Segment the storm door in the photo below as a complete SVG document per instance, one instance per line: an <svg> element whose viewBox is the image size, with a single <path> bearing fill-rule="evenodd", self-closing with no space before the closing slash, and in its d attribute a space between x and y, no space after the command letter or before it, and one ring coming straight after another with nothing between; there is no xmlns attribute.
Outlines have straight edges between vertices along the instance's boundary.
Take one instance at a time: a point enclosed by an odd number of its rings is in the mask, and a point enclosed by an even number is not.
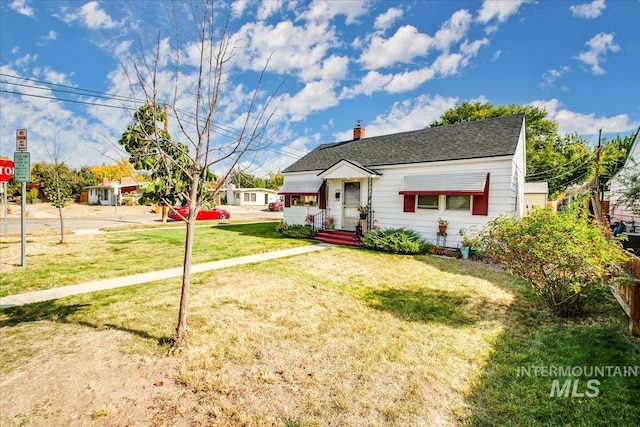
<svg viewBox="0 0 640 427"><path fill-rule="evenodd" d="M357 208L360 204L360 182L344 182L343 199L343 207L342 228L346 230L355 230L355 227L359 219L359 214Z"/></svg>

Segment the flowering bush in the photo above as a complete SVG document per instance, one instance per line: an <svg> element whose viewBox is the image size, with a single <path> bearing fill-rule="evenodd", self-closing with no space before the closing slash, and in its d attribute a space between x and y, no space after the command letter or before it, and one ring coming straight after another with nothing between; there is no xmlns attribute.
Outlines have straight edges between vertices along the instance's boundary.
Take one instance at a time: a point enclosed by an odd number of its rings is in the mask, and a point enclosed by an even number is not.
<svg viewBox="0 0 640 427"><path fill-rule="evenodd" d="M481 241L485 256L504 265L507 270L529 282L536 292L555 314L561 317L568 317L582 314L585 301L592 294L602 289L608 278L618 275L618 265L627 258L615 241L607 240L600 226L592 221L579 201L560 212L556 212L550 209L536 209L526 218L519 220L504 216L490 223L483 231Z"/></svg>

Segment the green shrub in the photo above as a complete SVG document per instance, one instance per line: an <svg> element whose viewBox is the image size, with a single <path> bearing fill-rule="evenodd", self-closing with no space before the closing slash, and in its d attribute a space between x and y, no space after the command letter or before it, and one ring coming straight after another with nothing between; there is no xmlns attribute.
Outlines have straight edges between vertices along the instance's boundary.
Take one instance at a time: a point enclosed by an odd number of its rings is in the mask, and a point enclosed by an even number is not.
<svg viewBox="0 0 640 427"><path fill-rule="evenodd" d="M580 203L576 202L561 212L545 209L535 209L529 217L519 220L509 217L501 217L489 224L482 233L484 255L490 259L504 265L508 271L530 283L536 292L555 314L561 317L568 317L581 314L585 301L592 294L601 289L606 280L618 274L618 266L626 258L615 241L607 240L601 227L591 219Z"/></svg>
<svg viewBox="0 0 640 427"><path fill-rule="evenodd" d="M282 234L286 237L295 238L311 238L313 235L313 228L309 225L289 224L282 230Z"/></svg>
<svg viewBox="0 0 640 427"><path fill-rule="evenodd" d="M403 228L396 228L369 232L362 240L363 246L368 249L399 254L417 254L426 253L432 245L427 242L415 231Z"/></svg>

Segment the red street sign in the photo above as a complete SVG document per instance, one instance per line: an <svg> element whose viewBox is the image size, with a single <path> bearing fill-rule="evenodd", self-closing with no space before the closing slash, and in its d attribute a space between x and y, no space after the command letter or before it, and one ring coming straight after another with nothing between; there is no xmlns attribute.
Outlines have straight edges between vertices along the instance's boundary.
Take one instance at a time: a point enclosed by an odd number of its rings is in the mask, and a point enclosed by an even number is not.
<svg viewBox="0 0 640 427"><path fill-rule="evenodd" d="M14 162L10 160L4 159L0 159L0 182L9 182L14 174Z"/></svg>

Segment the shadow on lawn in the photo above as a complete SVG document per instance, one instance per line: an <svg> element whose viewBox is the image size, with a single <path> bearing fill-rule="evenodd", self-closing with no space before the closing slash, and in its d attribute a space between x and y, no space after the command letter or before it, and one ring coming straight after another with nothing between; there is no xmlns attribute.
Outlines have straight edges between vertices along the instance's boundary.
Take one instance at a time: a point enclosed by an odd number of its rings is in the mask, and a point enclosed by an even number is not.
<svg viewBox="0 0 640 427"><path fill-rule="evenodd" d="M370 307L390 313L403 320L425 322L436 322L455 327L463 327L477 322L478 318L468 304L468 298L445 291L429 289L412 290L398 289L375 289L365 292L362 296Z"/></svg>
<svg viewBox="0 0 640 427"><path fill-rule="evenodd" d="M16 326L23 323L41 321L48 321L69 324L75 324L96 329L102 329L107 328L126 332L141 338L152 340L161 345L165 344L170 341L170 337L161 337L153 336L142 330L136 330L113 324L106 324L102 325L72 318L74 314L80 313L91 308L93 304L76 304L62 305L56 300L2 309L0 315L6 317L0 320L0 328L7 327Z"/></svg>
<svg viewBox="0 0 640 427"><path fill-rule="evenodd" d="M640 376L640 339L630 336L627 329L628 319L611 295L604 289L587 306L583 317L571 319L556 318L524 282L478 263L454 263L437 260L424 260L429 264L444 271L486 279L514 296L514 300L500 320L504 328L493 344L493 351L479 377L473 380L474 386L466 398L469 410L458 415L459 424L471 426L625 426L636 425L640 417L640 378L636 376L604 375L587 375L589 367L634 367ZM585 370L582 376L541 375L541 368L578 367ZM558 388L551 397L554 380L558 380L557 387L563 387L568 380L571 386L560 393ZM586 382L593 379L599 381L590 385L597 388L597 396L589 397L585 392L596 393ZM455 309L451 316L457 316Z"/></svg>

